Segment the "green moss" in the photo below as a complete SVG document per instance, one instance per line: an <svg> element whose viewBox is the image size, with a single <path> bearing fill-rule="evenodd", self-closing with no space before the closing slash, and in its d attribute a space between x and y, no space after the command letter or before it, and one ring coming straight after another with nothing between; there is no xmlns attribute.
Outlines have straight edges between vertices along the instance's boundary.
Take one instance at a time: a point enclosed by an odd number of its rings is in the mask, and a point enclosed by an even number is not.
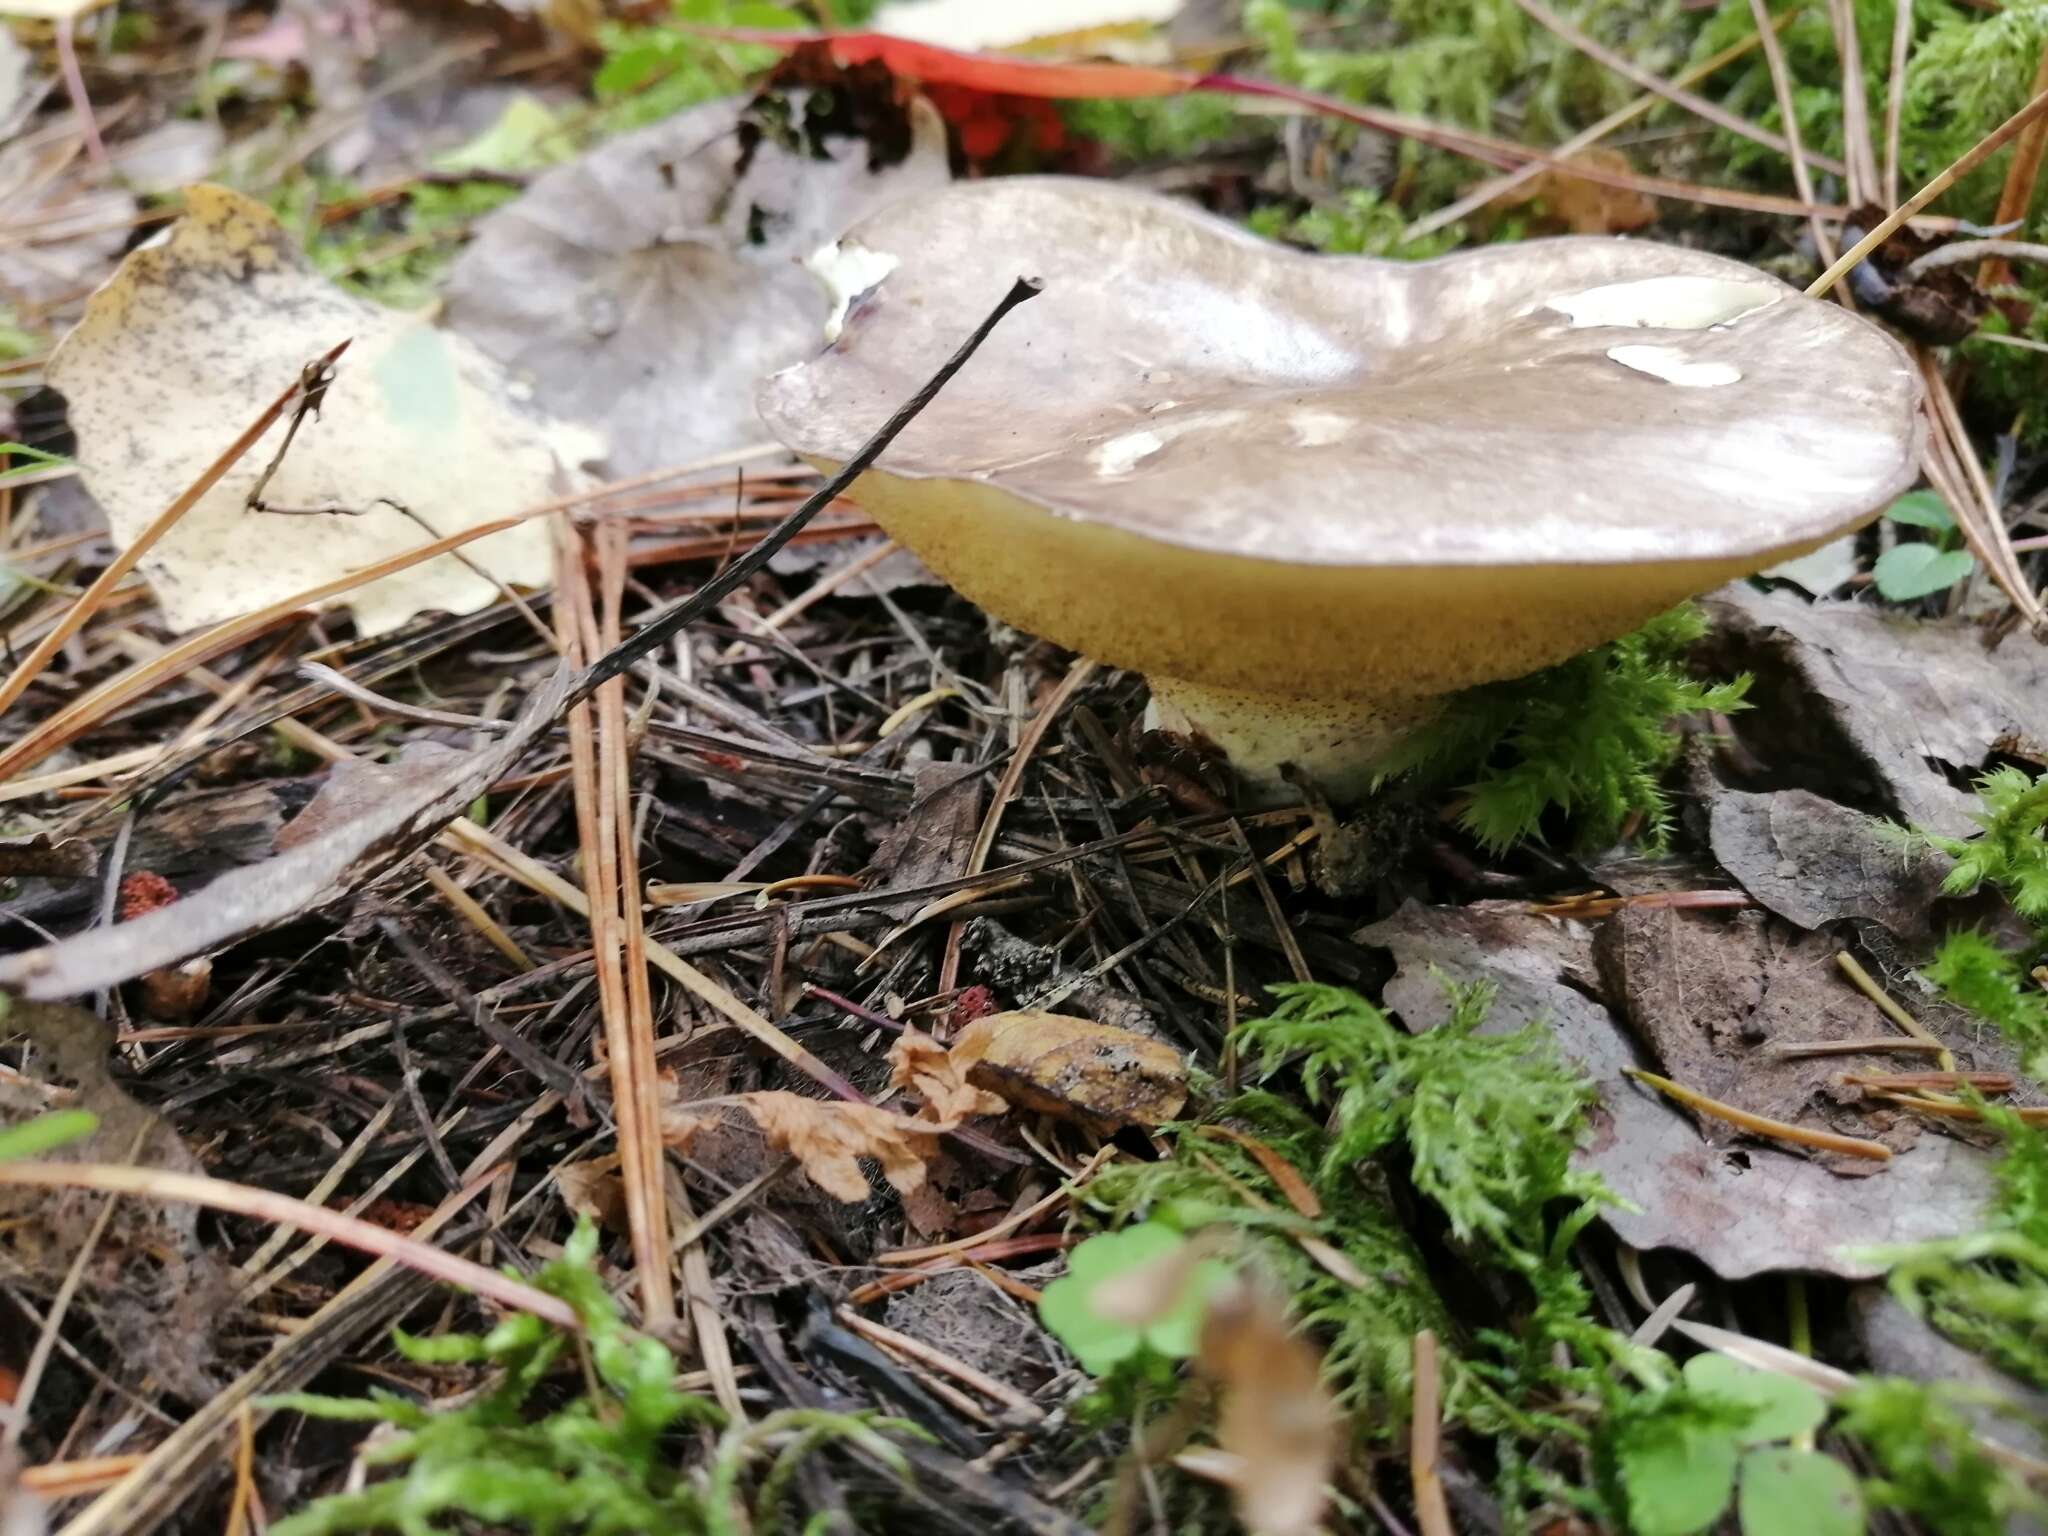
<svg viewBox="0 0 2048 1536"><path fill-rule="evenodd" d="M1463 227L1456 224L1414 242L1403 238L1409 217L1399 208L1370 190L1350 189L1333 201L1298 214L1276 207L1258 210L1248 222L1253 231L1267 238L1286 241L1328 253L1426 259L1456 248L1463 240Z"/></svg>
<svg viewBox="0 0 2048 1536"><path fill-rule="evenodd" d="M591 82L600 105L599 125L602 132L614 133L649 124L692 106L742 91L753 74L771 66L779 55L774 48L718 40L685 28L731 28L776 31L807 30L810 23L798 12L757 0L673 0L670 24L644 25L606 22L598 35L605 56Z"/></svg>
<svg viewBox="0 0 2048 1536"><path fill-rule="evenodd" d="M729 1424L715 1403L675 1389L677 1363L664 1345L628 1331L595 1269L596 1233L586 1222L534 1283L570 1304L584 1327L578 1343L588 1376L584 1392L544 1413L531 1403L537 1388L575 1356L569 1336L526 1313L511 1316L486 1336L396 1337L400 1352L417 1364L480 1366L492 1372L492 1382L462 1407L434 1410L381 1388L360 1399L294 1395L267 1404L327 1419L387 1424L400 1432L367 1457L373 1465L401 1470L361 1490L320 1499L272 1527L278 1536L330 1536L348 1532L453 1530L455 1519L548 1532L671 1532L691 1536L773 1528L800 1457L833 1440L852 1440L902 1473L902 1459L870 1416L788 1409L752 1425ZM693 1425L719 1434L708 1464L686 1472L668 1459L674 1434ZM750 1472L753 1478L751 1523L743 1501Z"/></svg>
<svg viewBox="0 0 2048 1536"><path fill-rule="evenodd" d="M1960 932L1947 936L1922 974L1955 1003L1993 1024L2019 1051L2026 1072L2048 1082L2048 995L2031 983L2021 955L2005 951L1978 932Z"/></svg>
<svg viewBox="0 0 2048 1536"><path fill-rule="evenodd" d="M1879 1470L1862 1484L1865 1498L1874 1507L1895 1510L1920 1520L1940 1536L2002 1536L2013 1516L2039 1517L2048 1507L2020 1478L1992 1459L1983 1449L1961 1407L1972 1400L1966 1392L1949 1384L1926 1384L1895 1378L1865 1378L1837 1400L1840 1431L1863 1442Z"/></svg>
<svg viewBox="0 0 2048 1536"><path fill-rule="evenodd" d="M1899 1301L1956 1342L2036 1386L2048 1386L2048 1136L2007 1107L1978 1100L1979 1112L2004 1136L2004 1150L1997 1172L1999 1194L1984 1231L1962 1238L1882 1253L1878 1256L1891 1265L1889 1285Z"/></svg>
<svg viewBox="0 0 2048 1536"><path fill-rule="evenodd" d="M373 207L330 224L322 221L322 209L354 200L361 190L346 180L300 174L287 179L265 197L285 228L302 244L315 268L345 289L390 308L425 308L439 296L445 275L475 220L519 195L517 186L494 180L415 184L402 200Z"/></svg>
<svg viewBox="0 0 2048 1536"><path fill-rule="evenodd" d="M1680 748L1671 724L1687 714L1741 710L1749 679L1710 686L1691 677L1682 658L1707 629L1703 614L1689 605L1664 615L1633 634L1526 678L1472 689L1453 700L1439 719L1414 734L1386 764L1387 778L1409 772L1427 784L1464 780L1468 799L1458 821L1491 852L1540 834L1541 823L1554 808L1572 819L1581 845L1609 843L1633 819L1645 841L1657 846L1668 835L1670 811L1660 780Z"/></svg>

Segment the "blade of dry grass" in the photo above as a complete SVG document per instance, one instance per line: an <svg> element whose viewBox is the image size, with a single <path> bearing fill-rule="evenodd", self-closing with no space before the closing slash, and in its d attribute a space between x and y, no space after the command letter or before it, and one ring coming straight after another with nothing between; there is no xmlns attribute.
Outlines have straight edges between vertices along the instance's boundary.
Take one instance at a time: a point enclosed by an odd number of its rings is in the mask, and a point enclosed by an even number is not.
<svg viewBox="0 0 2048 1536"><path fill-rule="evenodd" d="M1750 0L1750 5L1781 117L1785 124L1795 188L1801 200L1810 204L1815 200L1807 158L1803 150L1790 77L1780 40L1769 19L1764 0ZM1819 261L1824 266L1833 260L1836 249L1818 213L1809 218L1809 227Z"/></svg>
<svg viewBox="0 0 2048 1536"><path fill-rule="evenodd" d="M1801 154L1795 121L1787 115L1787 132L1782 135L1764 129L1673 82L1668 82L1604 45L1546 7L1537 0L1513 0L1524 13L1575 50L1645 90L1730 133L1785 154L1797 164ZM1830 158L1814 155L1811 162L1837 175L1845 174L1846 166ZM1770 32L1759 6L1759 31ZM1810 194L1802 188L1802 201L1811 202ZM1773 32L1768 43L1777 42Z"/></svg>
<svg viewBox="0 0 2048 1536"><path fill-rule="evenodd" d="M1908 57L1913 33L1913 0L1894 0L1894 19L1886 97L1885 148L1883 171L1883 201L1887 207L1897 204L1901 153L1903 108Z"/></svg>
<svg viewBox="0 0 2048 1536"><path fill-rule="evenodd" d="M0 685L0 713L12 706L67 641L80 630L142 557L248 452L301 392L301 379L295 379L227 448L126 547L106 566L64 614L61 620ZM317 370L333 364L350 345L344 340L312 365ZM10 771L0 762L0 778Z"/></svg>
<svg viewBox="0 0 2048 1536"><path fill-rule="evenodd" d="M2038 93L1991 133L1938 174L1841 255L1804 291L1810 296L1824 296L1845 275L1880 246L1902 225L2048 112L2048 91Z"/></svg>
<svg viewBox="0 0 2048 1536"><path fill-rule="evenodd" d="M1926 386L1928 409L1935 427L1923 456L1923 467L1949 504L1971 552L2037 638L2048 638L2048 615L2020 565L1994 493L1968 433L1940 363L1931 349L1916 345L1915 352Z"/></svg>
<svg viewBox="0 0 2048 1536"><path fill-rule="evenodd" d="M1417 239L1469 216L1544 173L1544 165L1530 161L1506 175L1488 179L1455 202L1410 224L1403 234L1403 240ZM1663 97L1647 92L1561 143L1553 153L1559 157L1569 157L1593 145L1649 112ZM1689 88L1753 51L1759 45L1759 37L1744 38L1680 72L1670 83L1678 89ZM1774 35L1798 16L1798 6L1771 21Z"/></svg>
<svg viewBox="0 0 2048 1536"><path fill-rule="evenodd" d="M661 1165L663 1152L652 1081L641 1083L640 1064L651 1055L651 1016L647 1022L650 1048L644 1051L634 1038L640 1020L629 984L630 958L622 904L639 911L638 882L626 883L620 868L622 776L613 772L612 753L599 739L610 734L615 711L622 737L624 678L613 678L570 709L567 717L577 826L604 1041L620 1155L620 1178L645 1323L656 1334L668 1332L676 1319ZM573 526L565 521L559 528L555 617L569 664L582 669L605 650L586 577L584 544Z"/></svg>
<svg viewBox="0 0 2048 1536"><path fill-rule="evenodd" d="M1853 0L1827 0L1841 70L1842 122L1846 159L1847 200L1853 208L1877 200L1881 186L1873 150L1862 57Z"/></svg>
<svg viewBox="0 0 2048 1536"><path fill-rule="evenodd" d="M561 1328L578 1332L581 1325L572 1308L560 1299L517 1280L390 1229L267 1190L207 1177L142 1166L80 1163L53 1164L22 1160L0 1163L0 1184L24 1187L84 1189L202 1207L263 1222L287 1224L395 1263L515 1310L527 1312Z"/></svg>

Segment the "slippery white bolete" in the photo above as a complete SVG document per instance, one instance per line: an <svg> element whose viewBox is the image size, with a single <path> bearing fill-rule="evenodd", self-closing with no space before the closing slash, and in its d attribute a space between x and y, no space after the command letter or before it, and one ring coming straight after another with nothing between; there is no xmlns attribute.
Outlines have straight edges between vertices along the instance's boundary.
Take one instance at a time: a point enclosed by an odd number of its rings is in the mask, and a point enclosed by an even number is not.
<svg viewBox="0 0 2048 1536"><path fill-rule="evenodd" d="M1021 177L959 186L902 202L858 225L812 264L840 293L829 349L764 381L758 403L773 432L815 465L837 466L926 378L1020 272L1044 279L1044 295L1011 318L851 491L886 529L965 595L1008 623L1149 677L1160 723L1208 737L1256 787L1291 762L1340 797L1365 788L1376 756L1456 689L1525 674L1621 634L1684 598L1807 551L1871 518L1915 477L1920 382L1904 350L1877 327L1729 259L1618 239L1576 238L1487 247L1420 264L1315 256L1276 247L1178 202L1096 181Z"/></svg>

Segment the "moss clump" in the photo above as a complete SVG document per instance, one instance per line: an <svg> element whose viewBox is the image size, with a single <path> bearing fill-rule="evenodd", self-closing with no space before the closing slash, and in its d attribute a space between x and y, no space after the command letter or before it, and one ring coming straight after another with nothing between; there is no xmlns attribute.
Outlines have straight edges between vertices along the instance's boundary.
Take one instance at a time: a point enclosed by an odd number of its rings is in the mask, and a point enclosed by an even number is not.
<svg viewBox="0 0 2048 1536"><path fill-rule="evenodd" d="M1386 765L1387 777L1410 772L1426 783L1464 780L1468 798L1458 822L1491 852L1538 834L1547 815L1557 809L1573 820L1580 844L1594 847L1610 842L1632 823L1653 846L1668 836L1671 810L1660 780L1680 749L1673 721L1702 712L1730 713L1745 707L1748 677L1713 686L1694 679L1682 666L1685 653L1707 630L1700 610L1688 605L1666 614L1628 636L1526 678L1471 689L1454 700L1439 719L1410 738Z"/></svg>

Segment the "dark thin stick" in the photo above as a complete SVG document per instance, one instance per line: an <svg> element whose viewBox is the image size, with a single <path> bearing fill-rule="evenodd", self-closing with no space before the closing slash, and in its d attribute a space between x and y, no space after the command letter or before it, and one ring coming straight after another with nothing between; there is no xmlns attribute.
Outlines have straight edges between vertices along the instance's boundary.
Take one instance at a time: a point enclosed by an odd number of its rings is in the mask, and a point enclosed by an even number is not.
<svg viewBox="0 0 2048 1536"><path fill-rule="evenodd" d="M1041 280L1021 277L955 353L912 398L900 407L836 474L736 560L674 608L652 620L592 664L572 688L563 707L574 705L651 653L755 574L817 513L846 491L955 375L1009 311L1043 291Z"/></svg>

